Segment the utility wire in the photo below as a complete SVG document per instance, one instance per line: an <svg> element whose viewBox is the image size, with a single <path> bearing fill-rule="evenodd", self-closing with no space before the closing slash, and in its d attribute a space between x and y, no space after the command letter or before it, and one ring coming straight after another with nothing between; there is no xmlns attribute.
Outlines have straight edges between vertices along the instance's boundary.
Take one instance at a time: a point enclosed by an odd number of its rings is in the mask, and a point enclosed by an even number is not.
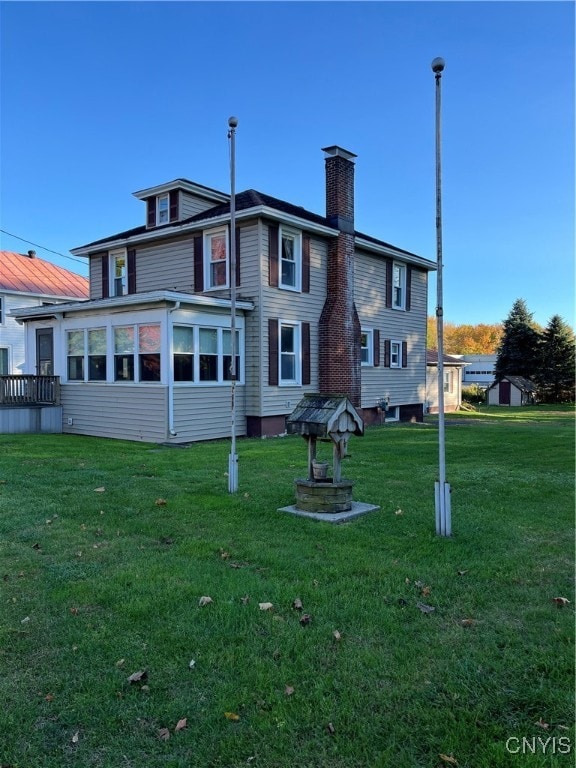
<svg viewBox="0 0 576 768"><path fill-rule="evenodd" d="M55 251L38 244L15 235L3 229L0 229L0 233L1 232L9 236L34 246L43 250L62 257L76 262L85 265L85 261L69 256L60 252Z"/></svg>

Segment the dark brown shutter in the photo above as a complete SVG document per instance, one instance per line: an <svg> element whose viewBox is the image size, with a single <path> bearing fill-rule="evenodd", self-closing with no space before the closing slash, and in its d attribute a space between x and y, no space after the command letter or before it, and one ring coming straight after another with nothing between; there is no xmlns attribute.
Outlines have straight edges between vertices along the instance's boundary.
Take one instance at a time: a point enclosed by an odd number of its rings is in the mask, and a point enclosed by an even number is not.
<svg viewBox="0 0 576 768"><path fill-rule="evenodd" d="M386 272L385 295L385 305L388 309L392 307L392 290L393 268L393 262L387 258L386 263Z"/></svg>
<svg viewBox="0 0 576 768"><path fill-rule="evenodd" d="M179 190L172 190L169 194L169 221L172 222L177 221L179 217Z"/></svg>
<svg viewBox="0 0 576 768"><path fill-rule="evenodd" d="M147 199L147 227L154 227L156 224L156 197L154 196Z"/></svg>
<svg viewBox="0 0 576 768"><path fill-rule="evenodd" d="M102 284L102 298L109 298L109 256L108 252L104 252L101 257Z"/></svg>
<svg viewBox="0 0 576 768"><path fill-rule="evenodd" d="M239 287L241 284L241 264L240 259L241 255L240 240L240 233L241 231L239 227L237 227L235 241L236 239L236 287Z"/></svg>
<svg viewBox="0 0 576 768"><path fill-rule="evenodd" d="M403 341L405 342L402 342L402 367L405 368L408 366L407 353L407 342Z"/></svg>
<svg viewBox="0 0 576 768"><path fill-rule="evenodd" d="M407 265L406 272L406 298L405 307L406 311L410 311L411 307L411 294L412 272L412 267L409 265Z"/></svg>
<svg viewBox="0 0 576 768"><path fill-rule="evenodd" d="M268 382L271 387L279 384L279 373L278 369L279 365L279 336L278 319L268 319L268 349L269 353L268 358L269 369L268 374Z"/></svg>
<svg viewBox="0 0 576 768"><path fill-rule="evenodd" d="M310 385L311 381L311 371L310 348L310 322L302 322L301 327L301 332L302 336L301 340L302 348L302 385Z"/></svg>
<svg viewBox="0 0 576 768"><path fill-rule="evenodd" d="M203 257L203 234L195 235L193 239L194 247L194 292L204 292L204 283L203 274L204 270Z"/></svg>
<svg viewBox="0 0 576 768"><path fill-rule="evenodd" d="M373 363L375 367L380 366L380 331L376 329L373 332Z"/></svg>
<svg viewBox="0 0 576 768"><path fill-rule="evenodd" d="M302 292L306 293L310 293L310 236L305 233L302 237Z"/></svg>
<svg viewBox="0 0 576 768"><path fill-rule="evenodd" d="M384 344L384 367L390 368L390 359L391 343L389 339L385 339Z"/></svg>
<svg viewBox="0 0 576 768"><path fill-rule="evenodd" d="M277 287L279 283L278 281L279 275L278 269L279 267L278 261L279 261L278 245L279 233L279 227L275 225L268 225L269 243L269 285L272 286Z"/></svg>
<svg viewBox="0 0 576 768"><path fill-rule="evenodd" d="M136 293L136 249L129 249L127 252L127 267L128 289L128 293L131 294Z"/></svg>

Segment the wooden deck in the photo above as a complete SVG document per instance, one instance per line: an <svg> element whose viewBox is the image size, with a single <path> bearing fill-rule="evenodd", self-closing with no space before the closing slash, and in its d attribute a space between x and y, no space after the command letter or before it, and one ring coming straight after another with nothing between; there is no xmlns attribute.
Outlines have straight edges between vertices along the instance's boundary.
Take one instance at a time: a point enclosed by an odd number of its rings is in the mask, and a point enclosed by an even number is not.
<svg viewBox="0 0 576 768"><path fill-rule="evenodd" d="M9 375L0 375L0 408L20 406L49 405L60 405L60 376Z"/></svg>

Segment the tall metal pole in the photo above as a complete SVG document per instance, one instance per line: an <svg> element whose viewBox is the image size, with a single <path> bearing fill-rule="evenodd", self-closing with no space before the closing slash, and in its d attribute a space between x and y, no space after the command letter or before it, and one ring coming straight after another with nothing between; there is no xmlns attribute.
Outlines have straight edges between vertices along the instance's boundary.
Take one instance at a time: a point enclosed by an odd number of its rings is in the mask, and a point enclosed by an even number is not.
<svg viewBox="0 0 576 768"><path fill-rule="evenodd" d="M235 200L235 133L238 122L238 118L231 116L228 121L229 129L228 136L230 143L230 184L231 188L230 207L230 282L231 304L231 359L230 368L231 390L231 446L228 465L228 492L233 493L238 490L238 457L236 451L236 383L237 377L236 358L236 253Z"/></svg>
<svg viewBox="0 0 576 768"><path fill-rule="evenodd" d="M435 92L436 176L436 224L437 246L437 305L436 309L437 327L438 369L438 420L439 442L439 478L435 486L436 534L443 536L451 536L451 518L450 487L446 482L445 441L444 384L444 347L443 324L442 235L441 134L441 76L446 64L442 58L435 58L432 62L431 66L435 76L436 87Z"/></svg>

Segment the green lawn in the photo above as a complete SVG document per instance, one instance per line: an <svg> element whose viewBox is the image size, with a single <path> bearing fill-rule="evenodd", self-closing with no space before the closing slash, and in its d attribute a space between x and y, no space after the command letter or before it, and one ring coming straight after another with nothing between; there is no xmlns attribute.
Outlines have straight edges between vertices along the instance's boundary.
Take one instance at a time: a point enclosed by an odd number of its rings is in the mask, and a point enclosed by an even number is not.
<svg viewBox="0 0 576 768"><path fill-rule="evenodd" d="M72 436L0 436L0 765L15 768L386 768L572 766L574 755L574 409L540 406L523 409L492 408L446 416L447 476L452 488L453 537L444 540L434 534L434 484L437 468L437 431L434 423L369 428L364 438L351 438L343 475L355 481L354 498L382 508L343 526L306 520L276 510L294 502L293 479L305 474L306 448L301 437L239 441L239 493L227 493L227 441L192 445L184 449ZM146 672L137 682L127 680L135 672Z"/></svg>

